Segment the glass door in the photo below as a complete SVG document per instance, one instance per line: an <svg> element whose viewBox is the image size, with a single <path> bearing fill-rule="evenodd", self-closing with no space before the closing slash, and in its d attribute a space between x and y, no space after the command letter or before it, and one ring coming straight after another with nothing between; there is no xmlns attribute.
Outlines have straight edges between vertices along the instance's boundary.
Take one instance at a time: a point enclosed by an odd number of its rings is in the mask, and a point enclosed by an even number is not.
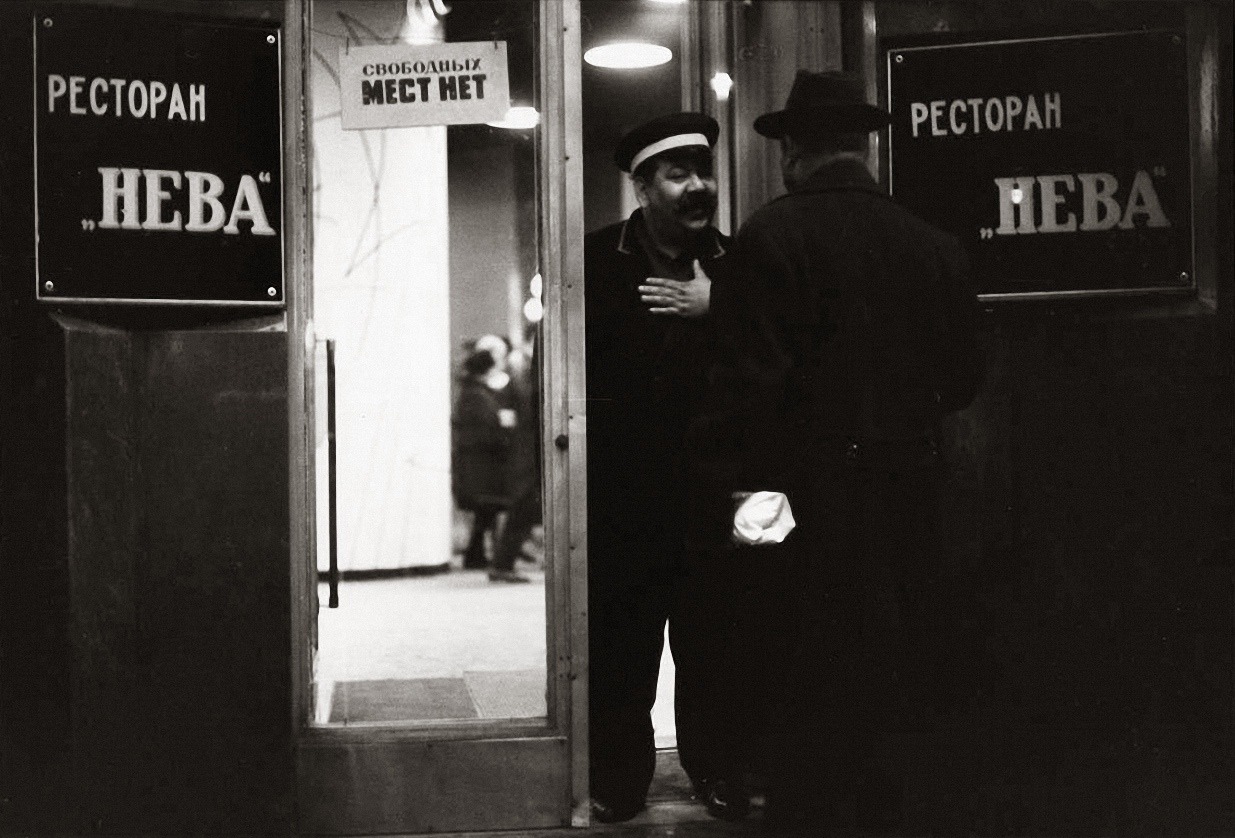
<svg viewBox="0 0 1235 838"><path fill-rule="evenodd" d="M305 324L304 393L312 419L305 441L305 506L317 524L303 537L309 554L296 624L305 634L300 677L298 780L300 830L315 833L429 832L564 826L587 808L580 705L586 644L583 623L583 416L569 411L582 402L581 297L575 278L581 261L580 164L566 137L578 134L578 70L561 59L566 50L577 54L578 4L518 0L311 0L307 13L305 98L309 106L312 259L299 307ZM502 92L504 72L510 107L480 117L456 114ZM414 102L430 116L406 116Z"/></svg>

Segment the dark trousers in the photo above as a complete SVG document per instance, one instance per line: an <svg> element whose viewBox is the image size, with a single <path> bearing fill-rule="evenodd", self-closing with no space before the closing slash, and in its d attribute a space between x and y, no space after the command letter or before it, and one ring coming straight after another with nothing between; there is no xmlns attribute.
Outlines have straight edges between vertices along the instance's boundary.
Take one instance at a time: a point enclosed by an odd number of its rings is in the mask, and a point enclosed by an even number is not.
<svg viewBox="0 0 1235 838"><path fill-rule="evenodd" d="M468 568L482 568L487 565L486 546L486 534L495 533L497 518L502 509L500 505L478 504L473 507L473 516L468 544L465 550L463 558L463 567Z"/></svg>
<svg viewBox="0 0 1235 838"><path fill-rule="evenodd" d="M643 802L655 770L655 748L651 712L655 699L665 627L676 598L678 559L671 546L592 535L589 541L589 754L592 796L618 808Z"/></svg>
<svg viewBox="0 0 1235 838"><path fill-rule="evenodd" d="M655 767L654 731L651 721L666 625L675 666L675 715L678 757L691 782L719 778L740 778L751 763L752 733L759 729L755 703L767 658L757 646L762 636L755 628L767 625L766 617L751 608L769 601L764 595L752 595L752 585L763 576L750 573L749 556L726 548L685 551L677 539L649 551L647 543L593 537L590 546L592 570L589 579L590 693L589 701L591 790L594 796L614 806L644 801Z"/></svg>
<svg viewBox="0 0 1235 838"><path fill-rule="evenodd" d="M763 648L767 641L762 628L768 624L761 605L768 601L762 589L768 561L775 561L775 550L764 552L722 545L693 549L688 552L675 617L669 624L676 671L675 714L679 759L691 780L722 779L739 782L754 766L755 746L765 732L759 703L763 682L771 673L765 670Z"/></svg>
<svg viewBox="0 0 1235 838"><path fill-rule="evenodd" d="M494 552L493 569L501 571L513 570L515 561L521 553L523 545L530 536L534 526L540 522L542 517L541 502L541 494L538 483L534 485L530 482L511 504Z"/></svg>
<svg viewBox="0 0 1235 838"><path fill-rule="evenodd" d="M896 746L909 721L907 713L923 700L924 664L939 550L936 517L936 474L932 468L900 474L839 464L818 469L804 489L791 499L799 525L786 544L790 558L775 582L778 676L769 682L772 726L767 799L769 821L776 824L808 823L819 828L860 828L896 822L901 814L903 787Z"/></svg>

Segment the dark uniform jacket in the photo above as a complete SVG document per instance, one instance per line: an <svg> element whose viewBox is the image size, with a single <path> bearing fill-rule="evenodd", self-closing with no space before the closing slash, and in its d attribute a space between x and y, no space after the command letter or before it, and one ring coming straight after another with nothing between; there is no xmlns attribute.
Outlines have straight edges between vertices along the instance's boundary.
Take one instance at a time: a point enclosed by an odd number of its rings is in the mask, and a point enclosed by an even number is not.
<svg viewBox="0 0 1235 838"><path fill-rule="evenodd" d="M650 314L637 289L649 275L690 280L692 260L697 257L713 282L713 293L722 285L731 241L713 228L699 238L694 249L672 264L651 262L642 213L637 209L628 220L590 233L585 240L585 271L589 501L589 542L603 549L606 539L633 539L648 546L679 546L686 516L683 438L703 395L714 339L711 314L696 319Z"/></svg>

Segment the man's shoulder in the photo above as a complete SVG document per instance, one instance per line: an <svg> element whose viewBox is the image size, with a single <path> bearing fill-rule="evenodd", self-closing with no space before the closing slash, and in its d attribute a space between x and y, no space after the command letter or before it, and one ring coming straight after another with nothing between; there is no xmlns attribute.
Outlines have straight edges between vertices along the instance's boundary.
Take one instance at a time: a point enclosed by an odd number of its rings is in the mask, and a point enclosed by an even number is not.
<svg viewBox="0 0 1235 838"><path fill-rule="evenodd" d="M586 234L584 240L585 248L601 248L616 249L627 221L623 220L594 230Z"/></svg>
<svg viewBox="0 0 1235 838"><path fill-rule="evenodd" d="M930 242L937 249L943 251L954 251L962 249L958 239L952 234L936 226L931 222L892 199L885 202L886 207L880 211L890 218L895 219L898 226L908 231L917 239Z"/></svg>
<svg viewBox="0 0 1235 838"><path fill-rule="evenodd" d="M744 223L739 235L781 230L804 223L811 225L837 223L839 215L848 220L865 219L881 228L891 227L909 232L920 238L928 238L942 245L957 244L954 237L897 202L894 197L882 192L863 190L820 190L789 193L774 198L753 212Z"/></svg>
<svg viewBox="0 0 1235 838"><path fill-rule="evenodd" d="M619 280L630 272L635 258L631 253L622 249L623 236L626 222L622 221L600 228L584 235L584 266L583 280L588 294L592 295L595 305L588 307L589 315L599 306L601 297L616 293L623 284Z"/></svg>
<svg viewBox="0 0 1235 838"><path fill-rule="evenodd" d="M798 192L776 196L753 211L743 223L736 237L739 241L757 232L783 229L788 222L803 215L813 215L808 206L814 201Z"/></svg>

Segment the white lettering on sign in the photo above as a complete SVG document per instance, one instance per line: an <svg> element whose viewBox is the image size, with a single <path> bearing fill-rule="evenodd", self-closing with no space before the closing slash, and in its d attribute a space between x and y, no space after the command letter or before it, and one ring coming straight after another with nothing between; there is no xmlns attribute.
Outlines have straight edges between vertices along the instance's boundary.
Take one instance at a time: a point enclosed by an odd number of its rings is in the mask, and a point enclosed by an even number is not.
<svg viewBox="0 0 1235 838"><path fill-rule="evenodd" d="M1135 228L1139 219L1144 219L1144 227L1165 228L1172 226L1164 212L1150 173L1138 169L1126 196L1121 201L1118 179L1111 173L1051 174L1045 175L995 178L994 183L998 193L1000 224L993 232L1000 235L1102 231L1117 227L1126 230ZM1070 200L1079 191L1080 218L1078 222L1075 200Z"/></svg>
<svg viewBox="0 0 1235 838"><path fill-rule="evenodd" d="M206 121L206 86L202 84L184 85L153 80L74 76L48 74L46 87L47 95L47 113L55 113L59 107L71 115L84 115L145 118L202 122Z"/></svg>
<svg viewBox="0 0 1235 838"><path fill-rule="evenodd" d="M276 235L269 223L256 178L248 173L241 176L232 199L230 213L225 208L222 200L226 185L220 176L206 172L110 167L98 167L101 178L102 215L96 226L101 229L206 232L222 232L233 236L241 233L240 222L247 222L252 235ZM183 182L188 184L187 205L176 203ZM184 223L182 209L187 209L188 222ZM140 188L143 177L145 181L144 194Z"/></svg>
<svg viewBox="0 0 1235 838"><path fill-rule="evenodd" d="M915 139L929 130L931 136L939 137L1001 132L1058 129L1062 127L1062 99L1059 91L1025 96L981 97L933 100L929 102L913 102L910 106L910 120L912 135Z"/></svg>

